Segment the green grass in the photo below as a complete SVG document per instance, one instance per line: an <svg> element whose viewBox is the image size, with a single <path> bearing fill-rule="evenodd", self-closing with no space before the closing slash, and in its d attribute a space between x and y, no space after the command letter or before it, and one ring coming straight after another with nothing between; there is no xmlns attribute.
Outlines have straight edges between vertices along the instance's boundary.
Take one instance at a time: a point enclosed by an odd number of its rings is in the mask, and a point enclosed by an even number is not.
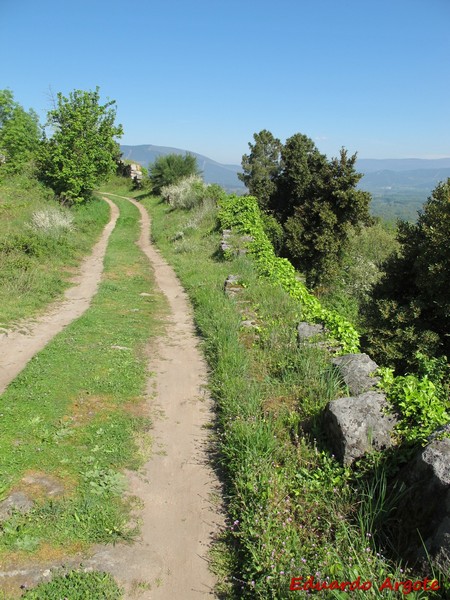
<svg viewBox="0 0 450 600"><path fill-rule="evenodd" d="M311 575L322 580L328 577L342 581L358 577L381 584L388 575L401 579L400 565L386 558L375 529L385 524L389 516L389 498L382 497L383 484L369 486L364 478L358 480L351 471L340 467L321 439L321 414L328 401L346 392L329 364L329 358L323 349L299 347L295 339L300 307L280 289L258 278L249 259L242 256L225 262L217 253L220 235L215 229L214 207L200 207L192 211L173 210L155 198L143 198L143 204L151 210L153 236L165 256L174 267L192 300L198 329L203 339L203 347L211 369L210 386L217 410L215 445L217 467L222 473L226 503L227 527L213 552L215 568L220 578L218 593L222 598L288 598L290 578ZM243 289L238 298L228 299L223 292L223 283L230 273L238 276ZM353 592L355 598L384 598L375 585L371 590ZM252 330L241 327L241 321L247 318L253 319L257 326ZM324 598L341 597L340 592L322 592ZM431 596L418 592L407 597L417 599ZM385 473L378 471L378 481L386 482Z"/></svg>
<svg viewBox="0 0 450 600"><path fill-rule="evenodd" d="M66 598L72 600L120 600L123 596L122 592L118 587L111 575L100 572L90 572L86 573L76 570L54 576L50 582L42 583L35 588L26 592L22 596L28 600L55 600L61 598Z"/></svg>
<svg viewBox="0 0 450 600"><path fill-rule="evenodd" d="M132 539L136 528L129 518L132 502L123 498L126 483L121 471L125 468L137 468L141 463L139 438L145 435L149 425L143 395L148 374L143 349L148 339L161 332L161 318L164 314L165 304L159 292L155 290L147 259L135 244L139 231L139 212L129 202L115 198L122 212L107 249L103 280L89 310L57 337L34 358L0 398L0 416L2 427L0 447L1 496L5 497L12 491L23 491L35 500L35 507L25 515L16 513L0 525L0 560L2 564L19 565L20 561L62 555L67 551L82 549L95 542L112 542ZM23 477L44 475L61 484L65 491L50 500L39 484L29 485Z"/></svg>
<svg viewBox="0 0 450 600"><path fill-rule="evenodd" d="M53 198L53 194L31 177L19 175L3 180L0 184L0 327L9 326L19 319L34 315L43 309L48 303L62 295L82 258L89 252L109 218L109 208L106 203L96 200L86 205L69 209L60 206ZM48 222L48 215L60 215L57 226L53 221ZM63 221L70 223L70 227L60 226Z"/></svg>

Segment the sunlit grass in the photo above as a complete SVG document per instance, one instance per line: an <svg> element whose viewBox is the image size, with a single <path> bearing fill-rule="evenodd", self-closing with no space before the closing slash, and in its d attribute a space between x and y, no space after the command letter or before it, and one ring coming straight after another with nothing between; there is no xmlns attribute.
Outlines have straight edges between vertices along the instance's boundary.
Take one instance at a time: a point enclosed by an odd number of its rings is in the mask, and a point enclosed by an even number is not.
<svg viewBox="0 0 450 600"><path fill-rule="evenodd" d="M10 326L13 322L24 317L32 316L45 308L48 303L59 297L68 286L83 256L88 254L109 218L109 208L104 201L95 200L84 206L69 208L60 206L49 191L32 178L18 175L0 182L0 327Z"/></svg>
<svg viewBox="0 0 450 600"><path fill-rule="evenodd" d="M135 525L129 519L132 502L124 497L126 481L121 472L124 468L137 468L141 462L137 439L150 424L143 395L148 374L143 348L150 338L161 332L165 303L154 285L148 261L135 244L139 231L139 212L126 200L115 199L122 213L110 240L105 261L105 271L99 290L87 312L60 334L34 358L0 398L2 434L0 438L0 470L2 477L2 498L14 491L26 493L36 504L27 514L16 513L1 524L0 543L0 559L3 565L18 565L21 561L46 555L51 547L61 554L74 547L79 551L94 542L111 542L130 539L135 535ZM59 485L60 490L50 498L39 483L41 475ZM37 484L30 484L29 476L37 478Z"/></svg>
<svg viewBox="0 0 450 600"><path fill-rule="evenodd" d="M296 331L300 309L282 290L258 278L246 256L224 261L218 252L220 232L216 231L215 211L211 208L202 215L202 206L192 211L174 210L154 197L142 200L153 214L153 236L166 257L174 266L194 305L196 323L203 340L203 347L211 369L210 388L215 400L217 414L215 444L216 465L223 477L227 519L227 527L213 552L215 569L220 579L218 594L224 598L289 598L291 577L311 576L324 581L353 579L370 580L374 583L369 591L355 590L351 596L359 599L384 597L377 587L388 575L398 580L413 576L402 572L400 563L388 557L374 531L388 519L390 496L381 494L382 484L367 488L364 479L358 480L350 470L342 468L327 449L321 431L321 416L328 401L346 393L324 349L298 345ZM238 275L243 289L237 298L227 298L222 289L228 274ZM341 591L320 591L323 598L340 597ZM430 598L428 593L412 592L408 598ZM242 321L251 318L255 328L241 327ZM379 481L385 481L386 474L379 471ZM296 592L302 597L308 592Z"/></svg>

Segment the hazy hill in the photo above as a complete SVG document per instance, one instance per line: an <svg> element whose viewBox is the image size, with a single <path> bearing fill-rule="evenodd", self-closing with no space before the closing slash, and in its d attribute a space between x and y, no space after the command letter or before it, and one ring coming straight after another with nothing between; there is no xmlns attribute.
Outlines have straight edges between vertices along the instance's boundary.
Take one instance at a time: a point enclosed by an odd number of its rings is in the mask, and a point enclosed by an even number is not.
<svg viewBox="0 0 450 600"><path fill-rule="evenodd" d="M237 172L241 170L240 165L227 165L219 163L207 157L194 152L189 151L176 148L151 145L139 145L135 146L125 145L121 145L121 150L124 159L129 159L141 164L146 167L155 160L158 156L170 154L170 153L183 154L187 152L193 155L197 158L197 162L206 183L217 183L230 192L244 193L246 188L242 182L237 178Z"/></svg>
<svg viewBox="0 0 450 600"><path fill-rule="evenodd" d="M450 176L450 168L444 168L440 169L422 169L394 172L396 171L386 170L366 173L361 181L361 185L367 190L376 189L420 189L429 190L431 185L434 188L438 182L445 180Z"/></svg>
<svg viewBox="0 0 450 600"><path fill-rule="evenodd" d="M380 171L405 171L437 169L450 169L450 156L449 158L435 159L416 159L412 158L404 159L358 159L356 163L356 167L358 171L365 173Z"/></svg>
<svg viewBox="0 0 450 600"><path fill-rule="evenodd" d="M370 192L373 198L371 209L373 214L392 220L399 218L411 221L417 220L417 213L438 183L450 177L450 158L442 159L357 159L356 170L364 174L359 184L360 188ZM184 154L188 152L196 157L206 183L217 183L228 191L240 194L245 193L246 189L242 182L238 179L237 174L242 168L238 165L221 164L203 155L183 149L147 144L149 145L122 145L121 150L125 159L130 159L147 167L159 156L171 153Z"/></svg>
<svg viewBox="0 0 450 600"><path fill-rule="evenodd" d="M373 214L389 219L401 218L410 221L415 221L422 206L438 183L450 177L450 158L443 159L358 159L356 166L357 170L365 175L358 184L360 188L370 192L373 198L371 208Z"/></svg>

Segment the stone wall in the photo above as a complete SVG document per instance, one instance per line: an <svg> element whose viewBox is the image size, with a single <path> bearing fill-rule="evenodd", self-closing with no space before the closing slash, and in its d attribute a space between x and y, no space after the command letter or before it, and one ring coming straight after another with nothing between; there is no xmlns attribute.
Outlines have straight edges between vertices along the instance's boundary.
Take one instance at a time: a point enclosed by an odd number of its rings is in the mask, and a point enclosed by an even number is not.
<svg viewBox="0 0 450 600"><path fill-rule="evenodd" d="M348 396L330 401L324 412L324 432L331 452L345 465L349 466L356 460L375 450L395 449L394 429L399 419L390 411L385 395L375 387L379 380L374 374L379 367L366 353L345 355L332 358L331 362L338 371L349 392ZM398 508L402 523L411 535L411 539L416 538L417 529L425 542L409 548L407 557L417 562L429 557L434 565L445 572L450 570L450 423L430 437L428 444L417 452L398 477L405 489L404 499ZM299 344L313 344L328 348L324 325L301 322L297 332ZM221 248L223 253L238 254L240 244L232 240L232 232L228 230L223 233ZM225 283L224 290L229 297L239 295L242 288L237 277L230 275Z"/></svg>

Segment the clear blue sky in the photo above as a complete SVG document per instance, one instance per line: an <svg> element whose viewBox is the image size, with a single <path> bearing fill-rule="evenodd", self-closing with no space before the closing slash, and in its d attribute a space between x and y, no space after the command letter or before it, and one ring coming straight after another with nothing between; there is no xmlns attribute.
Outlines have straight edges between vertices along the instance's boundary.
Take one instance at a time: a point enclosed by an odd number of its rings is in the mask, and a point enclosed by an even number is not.
<svg viewBox="0 0 450 600"><path fill-rule="evenodd" d="M254 133L266 128L283 141L298 131L311 137L322 152L335 157L342 145L362 158L439 157L450 156L450 0L226 0L145 0L138 2L111 0L0 0L0 88L10 88L23 107L36 109L43 119L51 107L50 90L67 94L74 89L93 90L98 84L102 97L117 100L118 118L126 131L121 143L166 145L199 152L221 162L239 163Z"/></svg>

